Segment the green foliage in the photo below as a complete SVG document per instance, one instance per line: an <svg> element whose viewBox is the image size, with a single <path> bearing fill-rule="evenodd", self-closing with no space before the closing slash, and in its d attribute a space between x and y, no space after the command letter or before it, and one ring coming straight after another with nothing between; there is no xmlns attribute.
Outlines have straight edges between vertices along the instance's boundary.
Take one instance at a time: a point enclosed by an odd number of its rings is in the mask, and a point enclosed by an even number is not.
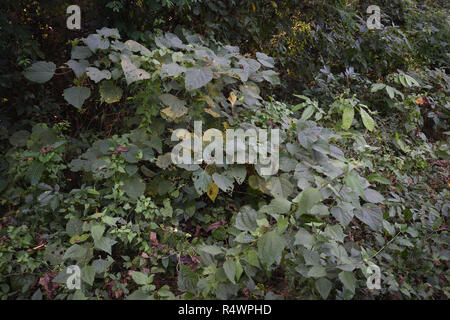
<svg viewBox="0 0 450 320"><path fill-rule="evenodd" d="M448 129L448 77L445 69L446 23L439 20L446 11L427 2L384 1L383 30L373 32L365 28L365 2L319 1L269 1L100 1L90 5L97 10L111 10L115 28L95 28L96 33L79 35L65 55L52 58L38 52L17 56L16 76L25 88L23 98L10 96L15 103L1 111L5 121L0 122L0 142L4 151L0 159L0 298L5 299L259 299L263 298L320 299L418 299L448 298ZM176 166L171 162L172 138L178 128L192 128L194 121L202 121L203 129L279 128L281 138L278 174L264 177L258 164L200 164ZM67 268L74 263L81 267L82 289L73 291L66 288ZM380 266L382 277L380 290L368 290L369 266ZM10 28L3 27L14 9L10 4L0 20L8 39L16 37ZM12 88L12 82L1 76L1 87ZM6 51L11 46L1 39L1 50ZM149 22L149 12L162 17ZM418 11L425 17L419 27ZM293 97L303 102L291 106Z"/></svg>

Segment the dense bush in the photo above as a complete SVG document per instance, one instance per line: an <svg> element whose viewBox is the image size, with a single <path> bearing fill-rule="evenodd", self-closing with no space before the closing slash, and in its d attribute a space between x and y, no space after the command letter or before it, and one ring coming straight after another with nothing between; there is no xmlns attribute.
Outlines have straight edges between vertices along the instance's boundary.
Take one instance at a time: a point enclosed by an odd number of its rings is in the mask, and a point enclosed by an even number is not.
<svg viewBox="0 0 450 320"><path fill-rule="evenodd" d="M319 1L222 1L142 1L100 1L90 5L93 13L111 9L111 23L119 28L99 28L108 19L101 17L76 35L58 36L49 42L66 47L61 53L43 52L41 32L27 28L27 19L41 25L41 17L25 15L21 33L14 33L8 20L18 12L11 4L1 16L2 50L8 53L15 44L24 50L5 60L0 85L4 88L0 141L3 151L0 161L0 294L3 299L171 299L175 298L252 299L410 299L448 298L448 152L449 80L447 70L448 25L443 18L449 12L440 4L384 0L383 30L366 30L364 1ZM262 175L263 166L248 164L200 164L176 166L170 160L178 128L194 131L194 121L201 121L204 129L280 129L280 160L277 174ZM81 268L82 289L74 291L66 288L67 268L75 263ZM369 290L366 285L372 265L381 267L381 290ZM184 141L207 143L194 133ZM148 13L159 14L161 19L147 20Z"/></svg>

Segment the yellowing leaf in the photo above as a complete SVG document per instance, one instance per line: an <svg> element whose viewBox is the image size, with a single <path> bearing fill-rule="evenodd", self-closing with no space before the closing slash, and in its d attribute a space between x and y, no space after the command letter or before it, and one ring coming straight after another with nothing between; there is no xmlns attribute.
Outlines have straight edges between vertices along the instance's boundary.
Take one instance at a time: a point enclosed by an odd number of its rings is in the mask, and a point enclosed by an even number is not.
<svg viewBox="0 0 450 320"><path fill-rule="evenodd" d="M215 118L219 118L220 116L219 114L214 111L210 108L206 108L205 111L205 112L209 114Z"/></svg>
<svg viewBox="0 0 450 320"><path fill-rule="evenodd" d="M228 102L229 100L231 104L233 107L236 102L237 100L236 94L235 96L234 92L230 92L230 94L228 98Z"/></svg>
<svg viewBox="0 0 450 320"><path fill-rule="evenodd" d="M213 182L209 185L209 186L207 190L207 194L212 201L214 202L218 194L219 189L217 185Z"/></svg>

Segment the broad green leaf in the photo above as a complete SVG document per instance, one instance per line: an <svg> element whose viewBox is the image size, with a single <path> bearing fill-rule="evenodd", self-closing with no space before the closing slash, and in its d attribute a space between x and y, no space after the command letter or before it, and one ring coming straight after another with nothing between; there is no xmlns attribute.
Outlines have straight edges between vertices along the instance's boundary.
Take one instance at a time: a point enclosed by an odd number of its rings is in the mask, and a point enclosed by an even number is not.
<svg viewBox="0 0 450 320"><path fill-rule="evenodd" d="M25 71L24 76L29 80L33 82L42 83L44 83L50 80L53 76L56 69L56 65L52 62L51 62L40 61L33 64Z"/></svg>
<svg viewBox="0 0 450 320"><path fill-rule="evenodd" d="M96 272L94 267L89 265L85 265L81 270L81 278L83 281L91 286L92 286L95 278L95 274Z"/></svg>
<svg viewBox="0 0 450 320"><path fill-rule="evenodd" d="M362 184L362 183L357 175L350 173L344 178L344 181L345 185L353 191L357 192L359 196L360 196L363 198L365 197L364 190Z"/></svg>
<svg viewBox="0 0 450 320"><path fill-rule="evenodd" d="M125 77L126 81L128 85L137 81L145 80L146 79L150 79L150 74L146 71L142 69L140 69L132 63L129 57L123 56L122 59L121 64Z"/></svg>
<svg viewBox="0 0 450 320"><path fill-rule="evenodd" d="M354 295L355 291L356 279L353 273L354 272L345 271L341 271L338 276L341 281L348 290L350 290Z"/></svg>
<svg viewBox="0 0 450 320"><path fill-rule="evenodd" d="M185 87L187 91L191 91L202 87L209 83L213 78L213 74L211 70L207 68L198 68L195 67L187 69L185 76Z"/></svg>
<svg viewBox="0 0 450 320"><path fill-rule="evenodd" d="M372 174L367 177L367 179L368 181L373 182L377 182L382 184L389 185L391 184L391 181L388 179L384 177L377 174Z"/></svg>
<svg viewBox="0 0 450 320"><path fill-rule="evenodd" d="M263 53L259 52L257 52L256 55L256 57L260 63L264 66L269 68L273 68L275 63L274 59L271 57L270 57Z"/></svg>
<svg viewBox="0 0 450 320"><path fill-rule="evenodd" d="M301 121L302 120L306 121L307 120L313 115L315 111L315 107L313 105L309 105L303 112L301 117Z"/></svg>
<svg viewBox="0 0 450 320"><path fill-rule="evenodd" d="M141 272L136 271L132 271L131 274L131 276L135 283L139 285L146 285L148 282L148 276L145 274Z"/></svg>
<svg viewBox="0 0 450 320"><path fill-rule="evenodd" d="M77 244L75 244L70 247L67 250L64 255L63 259L65 260L70 259L77 260L77 261L85 257L87 253L88 249L87 248Z"/></svg>
<svg viewBox="0 0 450 320"><path fill-rule="evenodd" d="M224 253L223 252L221 248L217 246L207 245L205 245L200 247L200 251L201 251L205 252L214 256L220 254Z"/></svg>
<svg viewBox="0 0 450 320"><path fill-rule="evenodd" d="M85 39L83 39L84 43L88 46L91 51L94 52L97 50L104 50L108 49L110 44L109 40L102 37L101 35L97 34L91 34Z"/></svg>
<svg viewBox="0 0 450 320"><path fill-rule="evenodd" d="M72 87L65 89L63 94L64 98L67 102L73 106L78 109L81 109L85 100L89 98L91 91L89 88L85 87L78 87L74 86L76 87Z"/></svg>
<svg viewBox="0 0 450 320"><path fill-rule="evenodd" d="M186 71L186 68L181 66L177 63L169 63L171 64L166 64L162 65L161 70L161 72L162 76L175 77L179 76L181 74Z"/></svg>
<svg viewBox="0 0 450 320"><path fill-rule="evenodd" d="M386 86L385 84L381 83L378 83L374 84L371 88L371 92L373 92L371 93L376 92L385 88Z"/></svg>
<svg viewBox="0 0 450 320"><path fill-rule="evenodd" d="M294 189L294 187L286 176L282 175L281 176L277 176L271 177L265 187L266 187L275 198L288 198L292 193Z"/></svg>
<svg viewBox="0 0 450 320"><path fill-rule="evenodd" d="M233 165L229 170L229 172L231 175L239 185L243 183L246 177L247 173L247 171L245 165Z"/></svg>
<svg viewBox="0 0 450 320"><path fill-rule="evenodd" d="M311 249L313 245L314 241L314 237L306 230L302 228L299 228L299 230L296 234L295 236L295 240L294 245L302 245L308 249Z"/></svg>
<svg viewBox="0 0 450 320"><path fill-rule="evenodd" d="M236 265L234 261L230 260L226 260L224 264L223 265L224 270L227 277L232 283L235 283L236 271Z"/></svg>
<svg viewBox="0 0 450 320"><path fill-rule="evenodd" d="M10 144L16 147L23 147L27 145L28 138L30 137L30 132L29 132L25 130L19 130L21 131L16 131L9 139Z"/></svg>
<svg viewBox="0 0 450 320"><path fill-rule="evenodd" d="M91 234L95 242L96 241L101 239L103 235L105 230L105 226L100 224L96 224L91 227Z"/></svg>
<svg viewBox="0 0 450 320"><path fill-rule="evenodd" d="M330 212L331 212L332 216L342 224L340 225L347 226L353 218L354 216L354 212L353 214L354 206L349 203L343 203L339 205L339 206L331 208Z"/></svg>
<svg viewBox="0 0 450 320"><path fill-rule="evenodd" d="M345 235L341 226L339 225L327 225L325 229L325 235L338 242L339 242L343 243L344 241Z"/></svg>
<svg viewBox="0 0 450 320"><path fill-rule="evenodd" d="M89 58L92 54L92 51L86 46L73 46L71 50L71 59L78 59L80 60Z"/></svg>
<svg viewBox="0 0 450 320"><path fill-rule="evenodd" d="M101 100L109 104L111 104L120 101L121 97L122 97L123 91L120 87L115 86L112 81L106 81L101 84L99 89L101 98Z"/></svg>
<svg viewBox="0 0 450 320"><path fill-rule="evenodd" d="M143 195L145 190L146 185L142 182L140 178L137 175L124 180L124 184L123 189L126 193L127 195L133 199L136 199Z"/></svg>
<svg viewBox="0 0 450 320"><path fill-rule="evenodd" d="M315 287L323 299L327 299L332 288L332 283L326 278L325 277L318 279L315 283Z"/></svg>
<svg viewBox="0 0 450 320"><path fill-rule="evenodd" d="M194 186L197 192L201 195L205 193L208 189L208 188L212 181L212 177L202 169L193 173L193 176Z"/></svg>
<svg viewBox="0 0 450 320"><path fill-rule="evenodd" d="M151 55L151 51L147 48L139 43L133 40L127 40L124 44L126 49L127 49L133 52L140 52L140 54L144 56L148 56Z"/></svg>
<svg viewBox="0 0 450 320"><path fill-rule="evenodd" d="M84 74L89 65L88 61L84 60L77 61L73 60L69 60L67 63L67 64L73 71L76 77L79 78Z"/></svg>
<svg viewBox="0 0 450 320"><path fill-rule="evenodd" d="M111 251L112 246L118 242L108 237L104 236L105 237L102 237L98 240L94 240L94 244L95 248L106 252L109 254L113 253Z"/></svg>
<svg viewBox="0 0 450 320"><path fill-rule="evenodd" d="M382 227L383 217L381 208L371 203L367 203L365 204L364 204L361 210L357 209L354 212L356 217L363 222L369 226L372 230L377 231L381 229Z"/></svg>
<svg viewBox="0 0 450 320"><path fill-rule="evenodd" d="M103 27L102 29L98 30L96 30L97 34L103 35L105 37L111 37L115 39L119 39L121 38L119 32L117 28L111 28Z"/></svg>
<svg viewBox="0 0 450 320"><path fill-rule="evenodd" d="M250 207L251 206L245 205L247 206L243 206L239 212L236 217L235 224L234 226L238 229L244 231L249 231L250 233L254 232L257 228L257 214L255 210Z"/></svg>
<svg viewBox="0 0 450 320"><path fill-rule="evenodd" d="M380 202L384 201L384 197L377 191L369 188L364 190L367 201L373 203L380 203Z"/></svg>
<svg viewBox="0 0 450 320"><path fill-rule="evenodd" d="M271 201L269 205L262 206L259 212L263 213L272 214L285 214L289 212L291 207L291 203L289 200L282 198L276 198Z"/></svg>
<svg viewBox="0 0 450 320"><path fill-rule="evenodd" d="M372 132L374 129L374 123L375 125L373 118L362 108L360 108L360 112L364 126L370 131Z"/></svg>
<svg viewBox="0 0 450 320"><path fill-rule="evenodd" d="M214 173L212 177L214 182L221 190L225 192L229 192L233 191L234 187L234 181L227 176L222 174Z"/></svg>
<svg viewBox="0 0 450 320"><path fill-rule="evenodd" d="M258 255L255 249L249 249L245 254L245 260L251 265L255 267L260 268L260 264L258 259Z"/></svg>
<svg viewBox="0 0 450 320"><path fill-rule="evenodd" d="M94 81L96 83L100 82L100 81L105 79L107 80L111 79L111 75L110 71L106 70L100 70L97 68L93 67L89 67L85 69L90 79Z"/></svg>
<svg viewBox="0 0 450 320"><path fill-rule="evenodd" d="M321 278L326 276L327 275L326 270L325 268L319 265L315 265L317 266L314 266L309 270L307 275L308 277L317 278Z"/></svg>
<svg viewBox="0 0 450 320"><path fill-rule="evenodd" d="M323 197L321 192L317 188L313 188L309 187L301 192L297 197L293 199L293 202L298 204L298 211L297 209L298 214L303 214L308 213L311 209L313 207L317 204L322 201Z"/></svg>
<svg viewBox="0 0 450 320"><path fill-rule="evenodd" d="M286 241L275 231L271 231L266 233L259 239L257 244L258 250L258 256L262 263L268 267L272 265L276 260L280 258L284 249L286 245Z"/></svg>
<svg viewBox="0 0 450 320"><path fill-rule="evenodd" d="M45 170L45 165L42 163L37 161L33 161L33 162L27 171L26 176L30 182L32 186L37 185L41 178L43 173Z"/></svg>
<svg viewBox="0 0 450 320"><path fill-rule="evenodd" d="M344 130L348 130L351 126L353 122L354 116L354 107L352 106L347 106L345 107L344 108L342 118L342 127Z"/></svg>

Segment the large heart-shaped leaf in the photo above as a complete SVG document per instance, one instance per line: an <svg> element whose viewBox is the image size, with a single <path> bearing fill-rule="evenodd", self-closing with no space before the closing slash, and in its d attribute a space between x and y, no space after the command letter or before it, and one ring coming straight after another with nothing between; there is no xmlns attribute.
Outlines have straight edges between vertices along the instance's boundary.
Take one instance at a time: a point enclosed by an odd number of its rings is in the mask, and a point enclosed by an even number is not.
<svg viewBox="0 0 450 320"><path fill-rule="evenodd" d="M52 62L51 62L40 61L33 64L25 71L24 75L28 80L39 83L44 83L50 80L53 76L56 69L56 65Z"/></svg>

